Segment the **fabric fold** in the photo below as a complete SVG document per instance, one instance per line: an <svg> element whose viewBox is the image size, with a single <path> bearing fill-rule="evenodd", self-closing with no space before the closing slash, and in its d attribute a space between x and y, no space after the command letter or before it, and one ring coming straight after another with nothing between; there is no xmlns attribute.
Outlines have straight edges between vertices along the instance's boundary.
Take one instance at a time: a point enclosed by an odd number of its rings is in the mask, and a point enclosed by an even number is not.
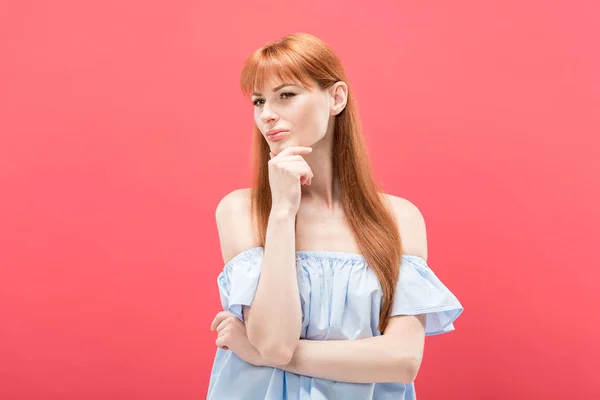
<svg viewBox="0 0 600 400"><path fill-rule="evenodd" d="M400 315L413 315L426 314L426 335L433 335L453 331L454 329L453 323L463 311L463 307L456 297L441 281L427 264L425 260L417 256L404 255L402 263L400 267L399 276L391 312L391 316Z"/></svg>
<svg viewBox="0 0 600 400"><path fill-rule="evenodd" d="M223 310L229 311L243 321L242 306L250 306L255 296L261 271L264 249L260 247L256 247L245 251L237 255L227 263L218 278L218 284Z"/></svg>

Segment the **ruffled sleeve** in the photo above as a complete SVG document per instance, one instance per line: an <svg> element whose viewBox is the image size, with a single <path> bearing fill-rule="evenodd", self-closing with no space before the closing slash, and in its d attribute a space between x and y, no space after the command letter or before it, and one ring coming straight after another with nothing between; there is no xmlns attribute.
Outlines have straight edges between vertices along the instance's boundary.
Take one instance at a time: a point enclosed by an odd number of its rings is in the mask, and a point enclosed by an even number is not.
<svg viewBox="0 0 600 400"><path fill-rule="evenodd" d="M404 255L401 264L391 315L413 315L426 314L426 336L434 335L454 331L453 323L463 311L463 307L454 294L446 287L429 267L424 259L411 255Z"/></svg>
<svg viewBox="0 0 600 400"><path fill-rule="evenodd" d="M223 309L230 312L243 321L242 306L250 306L254 299L259 280L264 251L263 247L255 247L238 254L227 263L217 279L221 301Z"/></svg>

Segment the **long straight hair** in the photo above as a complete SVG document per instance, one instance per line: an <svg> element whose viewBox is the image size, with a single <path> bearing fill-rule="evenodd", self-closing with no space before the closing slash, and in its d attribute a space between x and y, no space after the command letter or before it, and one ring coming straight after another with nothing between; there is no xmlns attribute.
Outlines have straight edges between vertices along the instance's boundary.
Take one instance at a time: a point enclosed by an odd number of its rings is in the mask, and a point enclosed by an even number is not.
<svg viewBox="0 0 600 400"><path fill-rule="evenodd" d="M296 33L265 45L257 50L245 61L241 74L241 90L248 97L256 88L262 88L265 82L276 76L283 81L289 79L300 82L308 88L317 84L321 90L326 90L339 81L345 82L349 89L346 107L335 118L333 145L333 178L339 180L342 205L361 252L378 279L383 292L378 328L381 333L385 330L393 302L402 254L401 239L396 219L373 177L354 98L341 62L327 44L311 34ZM253 142L251 212L258 241L264 247L272 202L268 173L269 147L255 124Z"/></svg>

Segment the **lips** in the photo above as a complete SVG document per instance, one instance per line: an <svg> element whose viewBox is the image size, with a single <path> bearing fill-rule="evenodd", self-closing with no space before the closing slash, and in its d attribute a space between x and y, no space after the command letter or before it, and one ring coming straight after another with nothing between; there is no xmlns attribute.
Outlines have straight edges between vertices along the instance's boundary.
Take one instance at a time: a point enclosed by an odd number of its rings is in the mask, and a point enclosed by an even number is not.
<svg viewBox="0 0 600 400"><path fill-rule="evenodd" d="M267 135L266 138L267 140L272 141L272 142L281 140L290 133L288 132L290 131L280 130L276 133Z"/></svg>
<svg viewBox="0 0 600 400"><path fill-rule="evenodd" d="M287 130L281 129L272 129L274 130L269 130L266 134L266 136L271 136L276 134L280 132L284 132Z"/></svg>

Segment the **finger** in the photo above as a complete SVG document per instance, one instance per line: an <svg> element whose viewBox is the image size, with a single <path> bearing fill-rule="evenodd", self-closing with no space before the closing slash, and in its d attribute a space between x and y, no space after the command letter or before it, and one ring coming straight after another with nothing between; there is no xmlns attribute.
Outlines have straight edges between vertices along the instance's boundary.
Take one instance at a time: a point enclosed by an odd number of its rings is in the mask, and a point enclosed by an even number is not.
<svg viewBox="0 0 600 400"><path fill-rule="evenodd" d="M303 159L297 160L295 160L291 159L293 160L286 160L278 161L277 165L281 167L289 168L291 170L298 170L300 169L309 173L312 174L312 170L308 163Z"/></svg>
<svg viewBox="0 0 600 400"><path fill-rule="evenodd" d="M293 162L286 165L286 169L287 169L291 172L295 173L300 180L301 184L305 184L311 179L313 175L312 171L308 165L304 162L300 163L296 162Z"/></svg>
<svg viewBox="0 0 600 400"><path fill-rule="evenodd" d="M217 314L215 318L211 324L211 330L213 330L225 319L230 316L232 316L232 314L226 311L222 311L218 313Z"/></svg>
<svg viewBox="0 0 600 400"><path fill-rule="evenodd" d="M285 155L306 154L310 153L313 149L311 147L303 146L290 146L281 151L278 155L278 156Z"/></svg>
<svg viewBox="0 0 600 400"><path fill-rule="evenodd" d="M277 162L277 166L290 172L294 172L297 177L300 181L301 185L305 185L313 175L312 170L307 162L299 155L287 155L282 159ZM276 162L275 160L270 162Z"/></svg>
<svg viewBox="0 0 600 400"><path fill-rule="evenodd" d="M231 321L231 320L232 319L228 318L224 320L216 327L217 332L219 332L228 325Z"/></svg>
<svg viewBox="0 0 600 400"><path fill-rule="evenodd" d="M283 163L293 161L302 161L306 162L302 156L300 155L285 155L281 156L282 155L278 156L276 161L279 163Z"/></svg>
<svg viewBox="0 0 600 400"><path fill-rule="evenodd" d="M216 328L221 322L224 318L218 314L217 315L213 320L211 324L210 331L215 330Z"/></svg>
<svg viewBox="0 0 600 400"><path fill-rule="evenodd" d="M227 338L223 337L218 337L215 342L217 346L225 350L227 350L229 349L227 345Z"/></svg>

